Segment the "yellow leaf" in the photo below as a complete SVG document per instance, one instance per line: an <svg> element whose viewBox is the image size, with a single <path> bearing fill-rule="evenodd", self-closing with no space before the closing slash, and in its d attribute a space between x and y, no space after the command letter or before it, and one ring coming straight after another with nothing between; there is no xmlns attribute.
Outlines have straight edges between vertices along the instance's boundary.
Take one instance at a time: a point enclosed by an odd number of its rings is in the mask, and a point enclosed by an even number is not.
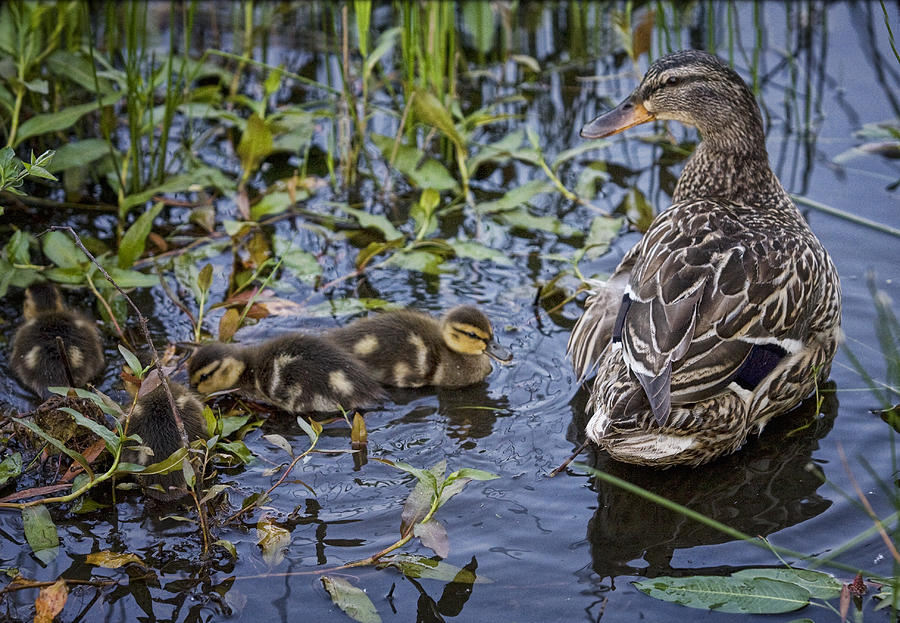
<svg viewBox="0 0 900 623"><path fill-rule="evenodd" d="M367 430L365 424L364 419L359 412L355 412L353 420L351 434L351 441L354 446L359 445L367 445Z"/></svg>
<svg viewBox="0 0 900 623"><path fill-rule="evenodd" d="M105 550L88 554L85 559L88 564L110 569L116 569L130 563L135 563L146 566L142 560L136 555L132 553L121 553Z"/></svg>
<svg viewBox="0 0 900 623"><path fill-rule="evenodd" d="M219 328L219 340L223 342L229 342L239 327L240 318L240 314L237 309L231 308L225 312L220 321Z"/></svg>

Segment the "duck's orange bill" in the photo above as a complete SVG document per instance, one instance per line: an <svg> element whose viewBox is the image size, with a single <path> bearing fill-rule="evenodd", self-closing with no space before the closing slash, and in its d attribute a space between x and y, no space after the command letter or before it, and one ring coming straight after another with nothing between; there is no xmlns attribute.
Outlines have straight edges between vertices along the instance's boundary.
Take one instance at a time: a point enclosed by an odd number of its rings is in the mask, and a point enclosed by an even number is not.
<svg viewBox="0 0 900 623"><path fill-rule="evenodd" d="M583 127L580 133L582 138L591 139L607 137L637 125L653 120L655 117L645 109L642 103L633 101L630 96L615 108L595 119Z"/></svg>

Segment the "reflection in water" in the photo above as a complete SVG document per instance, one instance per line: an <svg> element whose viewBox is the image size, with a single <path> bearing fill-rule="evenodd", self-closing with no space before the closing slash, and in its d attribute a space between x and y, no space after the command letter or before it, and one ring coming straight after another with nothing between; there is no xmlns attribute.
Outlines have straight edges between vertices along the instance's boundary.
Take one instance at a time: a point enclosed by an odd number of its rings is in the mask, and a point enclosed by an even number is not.
<svg viewBox="0 0 900 623"><path fill-rule="evenodd" d="M744 448L705 467L653 470L616 462L600 451L592 451L588 464L644 488L745 533L765 536L813 517L825 511L832 503L815 492L822 483L817 471L808 469L819 441L832 429L838 406L833 383L829 383L820 416L816 417L816 397L809 398L789 414L773 420L758 439L749 440ZM677 573L671 566L672 555L677 549L728 542L731 538L709 527L626 492L610 484L594 480L591 486L598 492L598 507L588 526L593 569L599 576L638 575L656 576ZM579 443L583 438L584 416L576 415L569 430L570 441ZM584 411L573 404L573 413L581 415Z"/></svg>

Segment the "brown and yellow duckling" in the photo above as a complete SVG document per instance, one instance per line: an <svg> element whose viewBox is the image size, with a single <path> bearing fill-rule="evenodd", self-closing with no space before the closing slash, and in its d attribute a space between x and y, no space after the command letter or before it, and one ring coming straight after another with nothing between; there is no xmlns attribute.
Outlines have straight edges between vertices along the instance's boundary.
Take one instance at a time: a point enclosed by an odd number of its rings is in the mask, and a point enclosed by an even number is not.
<svg viewBox="0 0 900 623"><path fill-rule="evenodd" d="M14 373L24 385L43 398L49 395L47 388L54 386L82 386L97 375L104 366L104 356L100 335L95 323L82 314L68 309L64 306L60 292L53 284L41 283L30 285L26 291L23 312L25 322L17 330L13 338L10 365ZM68 372L62 354L61 349L68 361Z"/></svg>
<svg viewBox="0 0 900 623"><path fill-rule="evenodd" d="M345 327L334 329L326 333L325 337L339 345L363 362L368 372L382 383L399 387L419 387L429 385L445 387L461 387L482 381L491 371L491 358L505 364L512 359L510 352L495 341L490 321L483 312L473 306L463 305L451 309L439 320L427 314L411 310L389 311L358 320Z"/></svg>
<svg viewBox="0 0 900 623"><path fill-rule="evenodd" d="M331 412L369 406L383 398L383 390L377 381L370 376L358 361L332 343L311 335L294 333L274 338L255 346L217 343L207 344L198 349L188 362L188 370L191 384L204 394L217 391L236 388L246 395L292 413Z"/></svg>
<svg viewBox="0 0 900 623"><path fill-rule="evenodd" d="M131 446L123 451L122 461L147 466L164 460L183 446L182 439L178 430L164 386L160 383L157 387L137 399L130 420L127 433L140 435L142 442L138 447ZM202 404L194 394L182 385L169 381L175 404L185 428L189 441L208 438ZM185 486L182 470L176 470L167 474L137 475L138 480L152 497L162 500L172 500L182 496Z"/></svg>

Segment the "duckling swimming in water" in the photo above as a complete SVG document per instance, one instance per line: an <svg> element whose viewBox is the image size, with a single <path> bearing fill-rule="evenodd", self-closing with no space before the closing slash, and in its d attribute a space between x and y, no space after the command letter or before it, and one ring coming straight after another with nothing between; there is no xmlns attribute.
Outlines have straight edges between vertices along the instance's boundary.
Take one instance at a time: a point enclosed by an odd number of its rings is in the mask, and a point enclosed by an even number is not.
<svg viewBox="0 0 900 623"><path fill-rule="evenodd" d="M294 333L274 338L255 346L217 343L207 344L198 349L188 362L188 371L191 382L202 394L236 387L245 394L292 413L323 412L346 410L369 405L383 398L384 394L378 382L370 376L358 361L329 341L307 334Z"/></svg>
<svg viewBox="0 0 900 623"><path fill-rule="evenodd" d="M427 314L411 310L389 311L358 320L347 326L328 331L325 336L361 360L370 374L383 383L399 387L419 387L427 385L446 387L462 387L482 381L491 371L491 358L505 364L512 359L511 353L495 341L489 319L477 308L467 305L452 308L439 320Z"/></svg>
<svg viewBox="0 0 900 623"><path fill-rule="evenodd" d="M121 456L123 461L147 466L164 460L183 446L167 395L162 384L137 399L132 413L127 433L140 435L142 446L126 448ZM170 388L189 440L207 439L206 423L202 414L203 406L196 396L182 385L169 381ZM182 495L185 483L182 471L178 469L167 474L135 475L152 497L162 500L174 500ZM148 447L153 453L146 452Z"/></svg>
<svg viewBox="0 0 900 623"><path fill-rule="evenodd" d="M55 285L48 283L40 283L29 286L26 291L23 312L25 323L17 329L13 338L10 367L23 384L43 398L49 397L48 387L73 385L79 388L96 376L104 366L104 356L100 335L95 323L82 314L68 309L64 306L60 292ZM64 352L72 378L69 380L61 348Z"/></svg>

